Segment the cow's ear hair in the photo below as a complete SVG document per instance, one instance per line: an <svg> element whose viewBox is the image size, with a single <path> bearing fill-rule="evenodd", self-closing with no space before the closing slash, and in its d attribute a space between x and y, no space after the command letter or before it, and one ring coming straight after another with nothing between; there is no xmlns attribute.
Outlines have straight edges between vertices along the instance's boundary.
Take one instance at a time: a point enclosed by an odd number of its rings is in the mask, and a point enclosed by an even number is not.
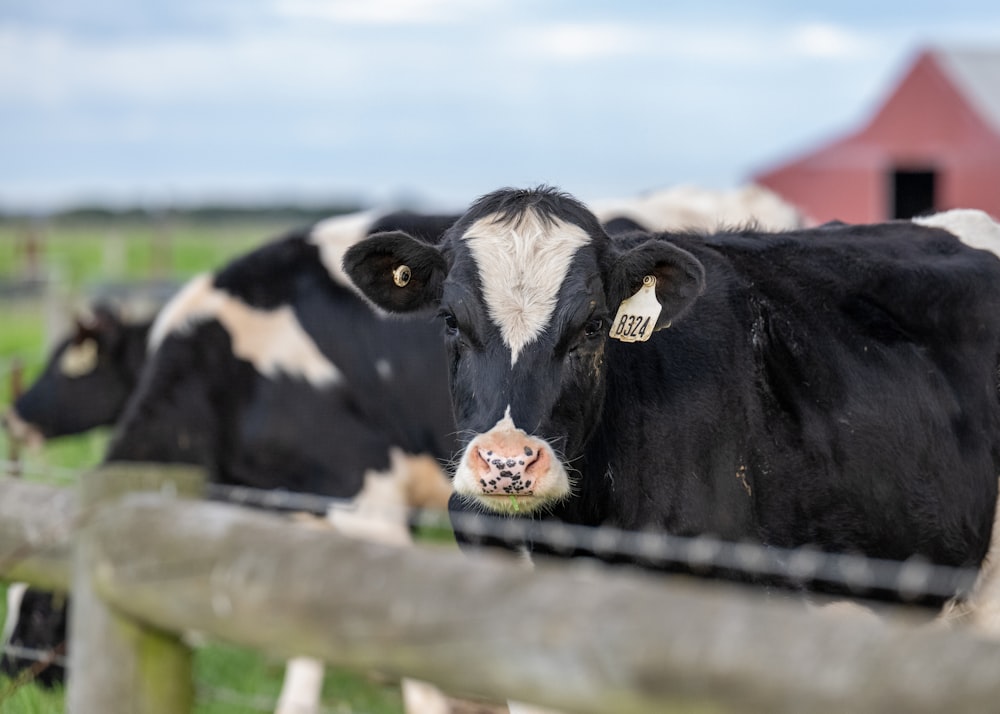
<svg viewBox="0 0 1000 714"><path fill-rule="evenodd" d="M664 240L651 239L630 249L619 252L613 252L610 256L611 264L607 280L608 305L615 311L622 301L634 295L643 285L644 277L652 275L656 280L656 297L662 308L654 330L658 330L669 326L671 322L681 317L703 291L705 286L705 273L703 264L692 254Z"/></svg>
<svg viewBox="0 0 1000 714"><path fill-rule="evenodd" d="M447 269L445 258L438 248L423 242L401 231L374 233L347 250L343 259L344 271L365 296L378 307L393 313L405 313L436 307L439 302Z"/></svg>

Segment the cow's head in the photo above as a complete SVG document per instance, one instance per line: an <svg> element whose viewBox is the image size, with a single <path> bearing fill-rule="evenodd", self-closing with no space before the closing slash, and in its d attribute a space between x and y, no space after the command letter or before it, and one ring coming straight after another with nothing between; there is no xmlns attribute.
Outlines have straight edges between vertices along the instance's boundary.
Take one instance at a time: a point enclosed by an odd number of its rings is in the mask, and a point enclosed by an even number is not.
<svg viewBox="0 0 1000 714"><path fill-rule="evenodd" d="M429 245L397 231L374 235L351 248L343 259L346 272L367 297L386 311L404 313L437 308L443 324L450 362L450 383L457 426L468 439L454 478L455 491L495 512L532 512L568 496L573 491L572 465L598 424L605 394L605 350L621 302L642 290L644 281L663 309L644 324L633 319L631 330L647 337L681 315L703 289L704 267L692 255L664 241L636 236L622 245L611 240L588 209L568 195L543 187L531 190L504 189L483 197L445 234L440 245Z"/></svg>
<svg viewBox="0 0 1000 714"><path fill-rule="evenodd" d="M77 319L71 333L58 344L40 376L25 393L19 396L4 418L4 425L15 440L37 444L45 439L79 433L100 426L114 424L132 390L143 359L145 336L149 324L126 325L112 308L97 306L91 315Z"/></svg>

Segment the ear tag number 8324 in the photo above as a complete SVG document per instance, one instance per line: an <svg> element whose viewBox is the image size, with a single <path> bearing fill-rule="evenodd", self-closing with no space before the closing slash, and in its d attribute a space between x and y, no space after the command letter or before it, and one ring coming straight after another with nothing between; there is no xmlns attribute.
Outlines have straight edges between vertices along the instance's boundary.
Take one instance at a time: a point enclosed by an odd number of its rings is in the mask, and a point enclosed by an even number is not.
<svg viewBox="0 0 1000 714"><path fill-rule="evenodd" d="M657 301L655 293L656 279L653 275L648 275L643 278L643 285L636 293L622 302L617 312L611 327L610 336L624 342L647 341L652 334L661 310L661 304Z"/></svg>

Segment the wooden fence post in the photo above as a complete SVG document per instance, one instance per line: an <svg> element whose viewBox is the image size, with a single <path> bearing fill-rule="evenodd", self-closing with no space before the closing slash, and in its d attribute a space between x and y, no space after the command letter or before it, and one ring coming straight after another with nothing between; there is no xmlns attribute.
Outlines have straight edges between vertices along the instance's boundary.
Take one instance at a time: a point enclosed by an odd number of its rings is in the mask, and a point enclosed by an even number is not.
<svg viewBox="0 0 1000 714"><path fill-rule="evenodd" d="M24 364L20 359L16 358L11 361L9 390L11 404L22 395L24 386ZM6 476L20 477L22 473L21 462L21 452L20 443L8 433L7 442L7 459L8 463Z"/></svg>
<svg viewBox="0 0 1000 714"><path fill-rule="evenodd" d="M149 491L184 497L199 497L203 493L205 480L203 472L195 467L111 463L81 477L80 504L83 523L74 548L70 611L69 670L66 709L72 714L188 714L193 707L194 693L191 669L192 654L178 634L152 629L108 606L95 591L94 582L100 571L114 567L101 558L92 540L92 528L123 494L141 491ZM121 538L128 539L131 535L123 531Z"/></svg>

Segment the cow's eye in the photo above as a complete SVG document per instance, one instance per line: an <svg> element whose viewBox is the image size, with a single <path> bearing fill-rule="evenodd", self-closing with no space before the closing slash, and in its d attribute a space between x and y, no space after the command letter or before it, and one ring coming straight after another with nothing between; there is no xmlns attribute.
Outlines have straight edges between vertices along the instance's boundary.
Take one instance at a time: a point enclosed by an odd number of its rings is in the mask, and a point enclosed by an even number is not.
<svg viewBox="0 0 1000 714"><path fill-rule="evenodd" d="M453 314L449 312L442 312L440 315L444 322L446 330L449 335L455 335L458 333L459 329L457 320Z"/></svg>
<svg viewBox="0 0 1000 714"><path fill-rule="evenodd" d="M598 336L603 332L604 322L603 318L593 318L586 323L584 327L584 335L588 338L592 338Z"/></svg>

